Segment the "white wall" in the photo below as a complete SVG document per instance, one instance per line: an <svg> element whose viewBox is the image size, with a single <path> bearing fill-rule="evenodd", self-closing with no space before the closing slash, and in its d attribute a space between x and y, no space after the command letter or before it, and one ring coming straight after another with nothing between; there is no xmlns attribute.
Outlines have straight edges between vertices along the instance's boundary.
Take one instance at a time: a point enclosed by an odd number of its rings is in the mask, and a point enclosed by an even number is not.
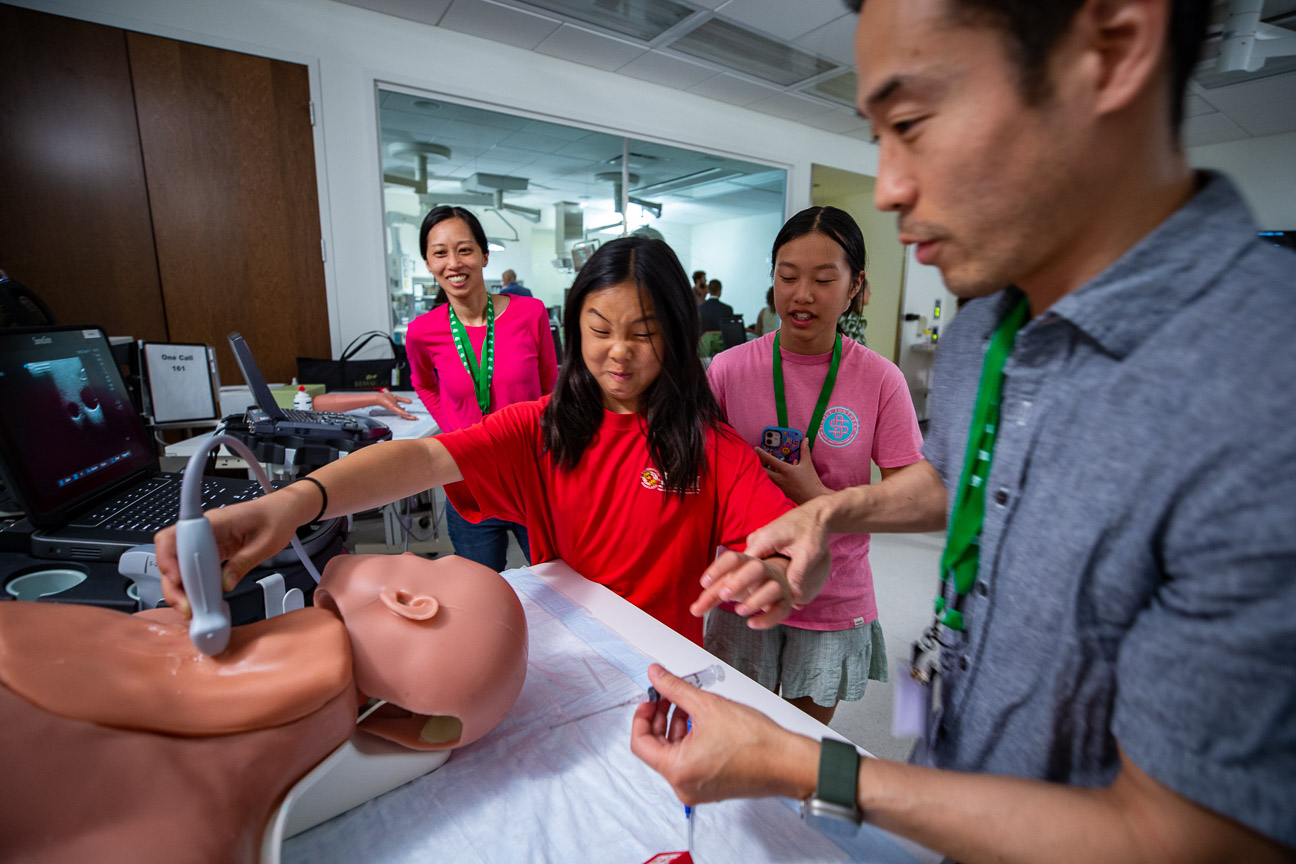
<svg viewBox="0 0 1296 864"><path fill-rule="evenodd" d="M1259 227L1265 230L1296 230L1296 133L1286 133L1188 149L1188 159L1194 167L1221 169L1236 182L1251 208Z"/></svg>
<svg viewBox="0 0 1296 864"><path fill-rule="evenodd" d="M722 300L732 306L735 313L743 315L745 325L753 325L759 312L765 305L765 294L772 283L769 251L778 232L785 220L783 213L770 213L693 226L691 255L684 259L689 274L698 269L706 271L708 279L719 279L722 284Z"/></svg>
<svg viewBox="0 0 1296 864"><path fill-rule="evenodd" d="M902 304L897 364L904 374L912 395L916 412L920 420L927 419L927 398L930 387L931 364L934 357L929 341L921 335L924 323L929 328L934 322L938 328L938 337L945 332L956 311L956 298L946 288L939 269L933 266L920 264L916 259L913 245L905 249L905 290ZM939 322L933 320L934 307L937 300L942 304ZM921 316L925 321L904 321L904 317L909 314Z"/></svg>
<svg viewBox="0 0 1296 864"><path fill-rule="evenodd" d="M361 331L388 327L388 314L375 81L389 82L546 117L788 167L789 213L809 205L811 162L874 173L877 149L862 140L827 132L672 89L465 35L325 0L211 0L202 3L167 0L10 0L18 5L124 28L308 65L317 118L316 143L323 230L329 251L326 269L332 342L335 352Z"/></svg>

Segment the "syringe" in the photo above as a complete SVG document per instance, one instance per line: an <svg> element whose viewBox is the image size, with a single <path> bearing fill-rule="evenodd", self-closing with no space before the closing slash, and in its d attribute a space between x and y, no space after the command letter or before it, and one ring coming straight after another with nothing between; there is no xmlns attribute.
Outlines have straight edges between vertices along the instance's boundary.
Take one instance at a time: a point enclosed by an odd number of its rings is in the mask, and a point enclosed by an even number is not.
<svg viewBox="0 0 1296 864"><path fill-rule="evenodd" d="M724 670L722 665L714 664L697 672L682 676L681 679L697 687L704 689L724 680ZM640 703L645 700L640 696L635 696L623 702L595 710L577 717L570 718L553 726L556 728L616 709ZM658 702L661 696L654 687L649 687L647 693L647 702Z"/></svg>
<svg viewBox="0 0 1296 864"><path fill-rule="evenodd" d="M713 664L697 672L686 675L680 676L681 680L701 689L706 689L724 680L724 667L720 664ZM661 695L651 686L648 691L648 700L652 702L658 701Z"/></svg>

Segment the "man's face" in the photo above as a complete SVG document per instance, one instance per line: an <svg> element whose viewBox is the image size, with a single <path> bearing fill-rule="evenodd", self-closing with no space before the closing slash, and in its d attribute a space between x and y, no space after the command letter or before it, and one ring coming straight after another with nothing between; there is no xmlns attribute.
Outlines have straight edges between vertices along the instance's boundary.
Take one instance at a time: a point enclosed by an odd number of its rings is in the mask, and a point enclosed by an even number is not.
<svg viewBox="0 0 1296 864"><path fill-rule="evenodd" d="M1084 129L1077 127L1079 88L1065 86L1065 80L1042 105L1027 106L999 31L959 23L948 9L948 0L866 0L856 34L860 112L870 120L881 151L874 203L881 210L898 212L901 242L915 244L918 261L939 267L950 291L962 297L985 296L1009 284L1049 278L1063 265L1061 253L1081 214Z"/></svg>

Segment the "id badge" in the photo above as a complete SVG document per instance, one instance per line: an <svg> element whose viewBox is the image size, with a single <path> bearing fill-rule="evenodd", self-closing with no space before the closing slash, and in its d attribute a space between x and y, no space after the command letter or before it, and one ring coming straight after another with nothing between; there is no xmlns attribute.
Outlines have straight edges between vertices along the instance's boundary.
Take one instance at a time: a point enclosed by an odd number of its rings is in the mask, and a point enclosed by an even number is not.
<svg viewBox="0 0 1296 864"><path fill-rule="evenodd" d="M934 708L939 686L939 645L936 629L934 625L927 629L919 640L913 643L911 656L908 660L896 658L893 694L893 716L892 737L921 738L925 735L928 715Z"/></svg>
<svg viewBox="0 0 1296 864"><path fill-rule="evenodd" d="M895 662L893 696L892 736L898 738L921 738L925 735L928 710L929 688L919 683L912 675L912 664L907 660L898 657Z"/></svg>

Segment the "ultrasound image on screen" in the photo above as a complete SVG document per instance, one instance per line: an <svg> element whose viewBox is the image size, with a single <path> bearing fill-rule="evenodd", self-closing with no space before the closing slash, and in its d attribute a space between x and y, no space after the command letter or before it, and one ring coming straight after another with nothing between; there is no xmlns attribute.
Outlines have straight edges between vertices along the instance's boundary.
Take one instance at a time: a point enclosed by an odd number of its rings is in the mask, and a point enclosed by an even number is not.
<svg viewBox="0 0 1296 864"><path fill-rule="evenodd" d="M115 479L152 464L153 450L128 398L105 339L98 330L74 330L22 337L5 333L6 349L0 357L0 404L21 406L22 411L8 412L0 426L9 473L22 486L26 502L42 511L62 506L93 493Z"/></svg>
<svg viewBox="0 0 1296 864"><path fill-rule="evenodd" d="M90 385L89 376L81 357L73 357L58 360L32 363L26 365L27 372L37 380L37 386L51 382L59 395L63 410L70 422L76 427L83 430L90 429L102 430L105 425L104 408L99 394Z"/></svg>

